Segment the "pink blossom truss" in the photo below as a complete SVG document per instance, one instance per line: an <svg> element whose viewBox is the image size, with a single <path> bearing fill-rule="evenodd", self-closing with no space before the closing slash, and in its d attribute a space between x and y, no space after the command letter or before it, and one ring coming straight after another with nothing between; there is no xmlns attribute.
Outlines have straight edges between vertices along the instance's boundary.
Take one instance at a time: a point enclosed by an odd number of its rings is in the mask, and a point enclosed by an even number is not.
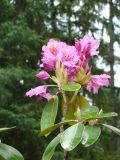
<svg viewBox="0 0 120 160"><path fill-rule="evenodd" d="M52 71L56 71L55 72L56 79L60 82L58 83L63 83L66 76L66 80L65 83L73 83L75 82L81 84L81 86L86 87L88 91L93 92L94 94L98 93L99 88L104 86L108 86L109 82L110 76L105 74L91 76L92 68L93 67L89 66L89 61L92 56L96 55L100 54L99 53L98 49L100 44L99 40L95 40L92 36L88 35L87 35L82 38L83 39L77 40L75 41L75 45L69 45L63 42L52 39L49 40L47 44L42 47L42 60L41 58L42 64L39 66L44 69L37 74L36 77L42 80L50 79L50 75L44 70ZM26 93L26 96L32 97L34 95L46 98L46 99L50 100L53 96L48 93L46 93L47 87L45 86L40 86L33 89L32 89ZM65 72L65 74L62 73Z"/></svg>
<svg viewBox="0 0 120 160"><path fill-rule="evenodd" d="M91 76L91 79L88 85L87 86L87 90L94 93L94 94L98 93L99 88L104 86L108 87L106 86L109 86L109 82L110 76L106 74L103 74L99 75L95 75Z"/></svg>
<svg viewBox="0 0 120 160"><path fill-rule="evenodd" d="M48 100L49 100L54 97L50 94L45 92L47 91L47 86L39 86L35 88L30 90L27 92L26 91L26 96L27 96L31 97L35 95L35 96L39 96L40 99L45 98Z"/></svg>

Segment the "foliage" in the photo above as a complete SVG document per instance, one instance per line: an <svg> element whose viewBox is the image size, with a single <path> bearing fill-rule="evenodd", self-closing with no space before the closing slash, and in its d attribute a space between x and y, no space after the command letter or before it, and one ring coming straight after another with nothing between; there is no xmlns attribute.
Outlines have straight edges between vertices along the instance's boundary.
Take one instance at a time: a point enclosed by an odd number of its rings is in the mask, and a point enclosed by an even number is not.
<svg viewBox="0 0 120 160"><path fill-rule="evenodd" d="M0 127L7 127L16 126L16 128L10 131L5 134L1 133L0 137L2 142L15 147L22 153L26 160L40 159L45 148L49 141L55 137L54 133L49 136L47 140L43 138L38 140L37 135L40 129L39 123L39 119L41 116L42 107L46 104L46 101L39 103L36 99L32 98L31 100L25 97L25 93L29 88L33 88L38 84L44 84L47 82L39 82L33 78L40 63L40 56L41 46L47 42L51 37L53 38L60 39L72 45L75 37L80 38L87 33L91 33L95 37L99 37L102 41L100 48L100 57L102 61L101 65L105 64L104 69L98 68L96 59L91 60L94 74L101 74L106 66L109 66L111 59L111 54L109 50L109 42L105 41L105 36L109 29L109 19L103 15L102 11L106 5L110 5L108 0L87 0L83 1L75 0L74 1L68 0L28 0L0 0L0 6L1 11L0 18ZM117 137L117 147L116 151L111 150L111 145L109 145L111 132L104 132L99 142L92 147L84 149L81 144L74 152L70 152L70 159L100 159L106 159L110 160L119 159L120 140ZM108 88L104 88L99 91L99 96L95 96L83 90L83 95L87 97L94 106L98 106L107 112L110 110L110 103L110 87ZM113 8L114 14L114 28L115 36L114 34L115 43L120 43L119 36L120 38L119 25L115 19L119 19L120 16L119 1L115 0ZM116 113L120 113L119 107L120 103L120 89L117 87L112 87L116 100ZM62 153L57 147L53 159L58 159L58 160L63 158ZM115 56L115 63L119 64L119 59ZM48 88L51 93L55 93L55 89ZM58 123L60 116L60 111L55 122ZM120 123L119 120L116 126L120 127ZM109 122L113 121L110 117ZM62 101L60 98L59 103ZM68 122L69 124L74 122Z"/></svg>
<svg viewBox="0 0 120 160"><path fill-rule="evenodd" d="M24 160L24 159L20 152L19 152L14 148L5 144L4 144L0 142L0 159L3 160L7 159L8 160L14 159L17 160ZM12 128L0 128L0 132L8 131L9 130L15 127L10 127Z"/></svg>

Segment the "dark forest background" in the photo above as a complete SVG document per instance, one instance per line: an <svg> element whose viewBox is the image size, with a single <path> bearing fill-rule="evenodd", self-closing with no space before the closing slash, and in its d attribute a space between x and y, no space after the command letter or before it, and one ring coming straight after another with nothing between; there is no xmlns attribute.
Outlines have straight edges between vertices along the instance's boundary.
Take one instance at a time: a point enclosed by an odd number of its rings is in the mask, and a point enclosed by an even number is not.
<svg viewBox="0 0 120 160"><path fill-rule="evenodd" d="M43 138L39 139L37 135L40 129L40 125L39 125L41 113L43 107L46 101L38 103L37 98L25 98L25 92L39 84L45 83L38 80L33 76L38 72L40 62L41 48L50 38L55 38L66 42L70 44L73 44L75 38L82 38L85 34L90 33L96 38L101 39L100 53L99 58L95 58L92 62L94 75L95 74L103 73L106 67L109 67L108 75L111 75L111 84L109 88L104 88L100 90L98 96L86 93L85 94L90 98L92 103L100 108L102 108L106 111L114 111L119 114L118 118L110 119L110 123L120 128L120 122L119 118L120 114L120 88L116 86L114 78L115 74L114 66L120 64L120 57L115 56L114 51L114 46L116 43L120 46L120 26L118 22L120 21L120 0L0 0L0 127L7 127L16 126L16 128L10 131L0 135L0 139L5 143L10 145L18 149L22 153L26 160L40 160L46 146L55 135L55 133L51 134L48 138ZM120 160L120 138L111 132L107 131L103 128L100 140L94 145L88 148L84 148L80 145L69 154L69 160ZM54 155L53 160L61 160L63 155L62 150L58 147ZM104 69L98 68L97 61L100 57L102 61L101 65ZM108 17L101 12L107 7ZM109 43L105 38L106 34L109 38ZM120 53L119 49L117 53Z"/></svg>

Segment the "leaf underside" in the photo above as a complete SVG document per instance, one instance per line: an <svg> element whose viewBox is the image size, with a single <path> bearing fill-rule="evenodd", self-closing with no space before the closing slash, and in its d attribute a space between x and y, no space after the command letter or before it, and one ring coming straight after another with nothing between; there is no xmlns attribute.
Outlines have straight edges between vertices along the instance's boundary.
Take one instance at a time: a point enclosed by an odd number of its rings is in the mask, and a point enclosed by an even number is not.
<svg viewBox="0 0 120 160"><path fill-rule="evenodd" d="M24 159L20 152L18 151L14 148L8 145L1 143L0 144L0 156L1 156L3 160L5 159L6 160L24 160Z"/></svg>
<svg viewBox="0 0 120 160"><path fill-rule="evenodd" d="M53 126L55 121L58 109L58 98L59 97L55 96L56 97L47 102L46 106L44 108L41 119L41 131L42 131L49 127Z"/></svg>

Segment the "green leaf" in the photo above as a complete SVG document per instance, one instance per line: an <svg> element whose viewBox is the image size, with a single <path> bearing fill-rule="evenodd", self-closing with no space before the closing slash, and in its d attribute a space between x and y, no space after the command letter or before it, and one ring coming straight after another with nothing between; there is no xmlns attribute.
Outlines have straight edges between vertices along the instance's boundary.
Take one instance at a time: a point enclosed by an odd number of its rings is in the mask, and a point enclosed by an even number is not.
<svg viewBox="0 0 120 160"><path fill-rule="evenodd" d="M90 106L90 107L85 108L81 110L80 111L80 119L86 119L84 120L88 119L91 119L96 118L96 117L99 112L99 111L98 107L94 106Z"/></svg>
<svg viewBox="0 0 120 160"><path fill-rule="evenodd" d="M12 127L8 128L0 128L0 132L3 132L14 128L16 127Z"/></svg>
<svg viewBox="0 0 120 160"><path fill-rule="evenodd" d="M40 131L38 135L40 137L50 133L51 132L63 125L67 123L74 122L76 121L74 120L67 120L56 124L55 125L44 130L42 132Z"/></svg>
<svg viewBox="0 0 120 160"><path fill-rule="evenodd" d="M118 114L114 112L104 113L99 114L99 111L98 107L94 106L90 106L90 107L85 108L79 111L81 113L77 113L78 116L79 114L80 119L88 120L89 119L99 119L111 117L119 115Z"/></svg>
<svg viewBox="0 0 120 160"><path fill-rule="evenodd" d="M81 87L81 85L77 83L72 83L74 84L64 85L63 84L62 89L65 91L75 91L80 89Z"/></svg>
<svg viewBox="0 0 120 160"><path fill-rule="evenodd" d="M120 136L120 129L117 128L113 126L106 124L101 124L104 126L110 129Z"/></svg>
<svg viewBox="0 0 120 160"><path fill-rule="evenodd" d="M80 142L81 141L84 129L84 125L79 123L76 124L66 129L62 134L60 140L61 145L65 150L70 151L74 149Z"/></svg>
<svg viewBox="0 0 120 160"><path fill-rule="evenodd" d="M98 119L111 117L119 115L118 114L114 112L104 113L99 114L99 110L98 107L93 106L80 110L80 113L79 114L81 119L86 119L84 120L91 119Z"/></svg>
<svg viewBox="0 0 120 160"><path fill-rule="evenodd" d="M98 126L93 125L95 126L90 125L92 126L88 125L87 126L86 125L83 133L83 137L81 143L86 147L88 147L93 144L97 141L101 133L101 128Z"/></svg>
<svg viewBox="0 0 120 160"><path fill-rule="evenodd" d="M24 159L20 152L19 152L14 148L5 144L1 143L0 144L0 155L3 159L8 160L24 160Z"/></svg>
<svg viewBox="0 0 120 160"><path fill-rule="evenodd" d="M60 140L61 133L57 135L58 136L54 138L48 145L43 155L42 160L50 160L52 157L54 153L56 146L59 144Z"/></svg>
<svg viewBox="0 0 120 160"><path fill-rule="evenodd" d="M118 114L114 112L111 112L107 113L102 113L101 115L97 115L96 118L106 118L116 116L118 116Z"/></svg>
<svg viewBox="0 0 120 160"><path fill-rule="evenodd" d="M54 98L47 102L46 106L44 108L41 119L41 131L45 130L45 129L54 125L55 119L57 114L58 108L58 98L56 95Z"/></svg>

